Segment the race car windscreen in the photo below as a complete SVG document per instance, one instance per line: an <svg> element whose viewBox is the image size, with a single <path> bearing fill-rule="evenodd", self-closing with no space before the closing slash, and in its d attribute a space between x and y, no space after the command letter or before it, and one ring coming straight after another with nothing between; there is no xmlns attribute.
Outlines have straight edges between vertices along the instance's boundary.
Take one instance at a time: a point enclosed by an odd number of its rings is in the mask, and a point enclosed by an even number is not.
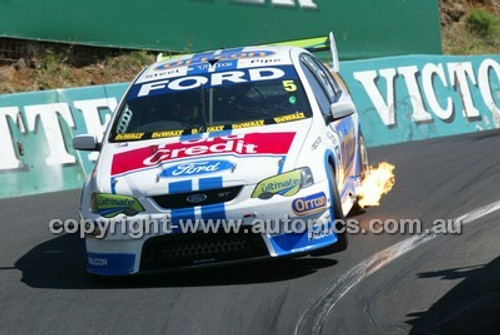
<svg viewBox="0 0 500 335"><path fill-rule="evenodd" d="M294 68L290 66L280 66L205 73L169 79L159 80L136 84L130 89L113 126L110 140L134 140L194 134L201 132L243 128L300 120L311 116L310 108L302 86Z"/></svg>

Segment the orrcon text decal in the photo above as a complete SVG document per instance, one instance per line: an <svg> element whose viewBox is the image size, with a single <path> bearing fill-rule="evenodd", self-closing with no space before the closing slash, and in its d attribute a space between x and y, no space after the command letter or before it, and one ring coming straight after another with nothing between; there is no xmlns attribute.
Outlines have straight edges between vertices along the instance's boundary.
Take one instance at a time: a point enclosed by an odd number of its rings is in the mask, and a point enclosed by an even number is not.
<svg viewBox="0 0 500 335"><path fill-rule="evenodd" d="M341 73L348 85L359 112L366 142L370 146L374 146L491 129L500 127L500 55L470 57L440 56L411 56L347 62L342 63ZM71 138L77 134L92 133L101 138L112 112L126 88L126 84L110 85L42 92L0 95L0 198L81 187L85 177L92 168L98 153L77 152L71 146ZM206 143L191 143L192 148L164 146L156 156L144 155L136 166L129 166L126 159L115 166L118 173L141 168L186 156L197 150L207 155L213 150L226 150L232 154L243 155L262 150L269 153L284 152L286 148L270 150L261 135L242 139L228 138ZM207 158L203 166L189 166L179 163L165 166L165 174L180 175L211 173L216 170L230 171L230 165Z"/></svg>

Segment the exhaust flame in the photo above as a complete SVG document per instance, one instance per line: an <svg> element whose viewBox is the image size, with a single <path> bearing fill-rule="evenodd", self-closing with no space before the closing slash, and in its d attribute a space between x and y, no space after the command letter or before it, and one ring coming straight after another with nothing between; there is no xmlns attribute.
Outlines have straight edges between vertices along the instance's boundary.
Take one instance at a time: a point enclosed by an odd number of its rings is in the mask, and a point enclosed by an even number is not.
<svg viewBox="0 0 500 335"><path fill-rule="evenodd" d="M376 167L370 167L364 176L359 192L359 206L362 208L369 206L378 206L383 195L389 193L393 187L395 182L395 176L393 172L396 166L386 162L382 162Z"/></svg>

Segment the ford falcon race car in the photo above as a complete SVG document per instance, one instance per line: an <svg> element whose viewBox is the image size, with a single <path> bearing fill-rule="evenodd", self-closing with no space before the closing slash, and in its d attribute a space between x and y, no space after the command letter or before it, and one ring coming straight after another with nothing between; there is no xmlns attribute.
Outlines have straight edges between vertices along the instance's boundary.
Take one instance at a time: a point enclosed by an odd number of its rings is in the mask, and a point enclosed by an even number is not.
<svg viewBox="0 0 500 335"><path fill-rule="evenodd" d="M102 231L99 225L85 237L88 273L102 275L125 275L140 272L183 268L210 264L339 251L347 248L347 236L329 228L312 234L307 231L262 231L258 233L247 231L184 231L181 226L184 222L237 220L244 228L269 220L281 226L286 217L324 223L332 228L334 220L344 218L355 205L363 172L368 166L367 154L357 113L349 92L338 72L338 61L333 36L305 48L289 45L256 46L221 50L161 59L141 72L128 89L113 116L101 142L93 135L81 135L74 138L73 145L77 150L100 151L94 168L83 188L80 211L82 218L94 222L119 219L125 223L167 219L171 229L167 231L147 231L137 239L121 231ZM333 67L326 66L311 52L332 50Z"/></svg>

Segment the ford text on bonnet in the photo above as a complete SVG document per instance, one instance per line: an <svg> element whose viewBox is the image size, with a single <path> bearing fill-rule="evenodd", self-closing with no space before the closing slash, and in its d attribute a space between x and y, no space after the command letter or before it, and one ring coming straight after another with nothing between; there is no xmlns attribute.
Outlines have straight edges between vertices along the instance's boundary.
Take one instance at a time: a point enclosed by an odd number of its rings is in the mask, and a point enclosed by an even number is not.
<svg viewBox="0 0 500 335"><path fill-rule="evenodd" d="M358 117L347 88L338 73L338 60L334 39L329 37L273 45L221 50L162 59L144 70L131 85L114 114L102 141L91 135L82 135L75 138L72 145L79 150L99 150L100 154L93 171L84 185L81 204L81 217L96 222L105 219L147 223L151 219L163 222L167 218L171 228L167 231L146 230L144 235L137 239L120 230L103 232L98 229L86 237L87 267L89 272L101 275L125 275L139 272L182 268L217 263L236 262L261 258L333 252L346 249L347 237L332 230L335 219L343 218L356 203L361 176L368 163ZM246 229L269 220L283 226L287 215L291 220L300 219L324 226L322 230L284 231L253 231ZM241 224L241 229L232 231L213 231L185 232L183 224L197 221L202 223L235 221ZM323 65L312 52L332 50L333 66Z"/></svg>

